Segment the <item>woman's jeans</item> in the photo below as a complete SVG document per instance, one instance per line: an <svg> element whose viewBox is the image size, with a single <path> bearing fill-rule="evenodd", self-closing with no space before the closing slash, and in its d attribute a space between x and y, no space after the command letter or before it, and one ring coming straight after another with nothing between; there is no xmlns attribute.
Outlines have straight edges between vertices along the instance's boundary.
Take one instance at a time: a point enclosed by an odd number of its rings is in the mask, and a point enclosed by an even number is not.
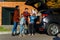
<svg viewBox="0 0 60 40"><path fill-rule="evenodd" d="M24 25L22 24L20 24L20 34L24 34Z"/></svg>
<svg viewBox="0 0 60 40"><path fill-rule="evenodd" d="M35 34L34 23L32 24L33 23L29 24L29 26L28 30L29 34Z"/></svg>
<svg viewBox="0 0 60 40"><path fill-rule="evenodd" d="M12 30L12 33L15 33L13 32L17 33L17 28L18 22L15 22L14 20L14 26Z"/></svg>

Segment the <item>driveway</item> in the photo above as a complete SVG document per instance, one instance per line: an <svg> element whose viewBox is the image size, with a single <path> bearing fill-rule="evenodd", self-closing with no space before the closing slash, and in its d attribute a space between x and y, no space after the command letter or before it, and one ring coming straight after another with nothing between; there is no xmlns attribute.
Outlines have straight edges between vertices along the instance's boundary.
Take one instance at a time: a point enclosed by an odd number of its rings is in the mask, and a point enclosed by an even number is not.
<svg viewBox="0 0 60 40"><path fill-rule="evenodd" d="M46 34L39 34L37 33L33 36L31 36L27 35L23 37L17 36L11 36L11 34L0 34L0 40L56 40L54 39L58 37L52 36L50 36ZM60 35L59 34L59 36L60 36ZM59 40L60 40L60 39L59 38Z"/></svg>

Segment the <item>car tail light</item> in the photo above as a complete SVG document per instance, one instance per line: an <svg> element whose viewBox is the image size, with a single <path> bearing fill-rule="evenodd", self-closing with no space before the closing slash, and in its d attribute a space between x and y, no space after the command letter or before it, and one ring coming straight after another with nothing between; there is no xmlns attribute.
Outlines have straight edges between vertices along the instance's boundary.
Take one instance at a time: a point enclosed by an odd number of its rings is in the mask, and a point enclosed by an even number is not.
<svg viewBox="0 0 60 40"><path fill-rule="evenodd" d="M43 18L48 16L48 14L42 14L42 16Z"/></svg>
<svg viewBox="0 0 60 40"><path fill-rule="evenodd" d="M48 23L48 21L49 21L47 17L49 15L47 14L42 14L43 22Z"/></svg>
<svg viewBox="0 0 60 40"><path fill-rule="evenodd" d="M42 28L39 28L40 31L44 31L44 28L40 27Z"/></svg>

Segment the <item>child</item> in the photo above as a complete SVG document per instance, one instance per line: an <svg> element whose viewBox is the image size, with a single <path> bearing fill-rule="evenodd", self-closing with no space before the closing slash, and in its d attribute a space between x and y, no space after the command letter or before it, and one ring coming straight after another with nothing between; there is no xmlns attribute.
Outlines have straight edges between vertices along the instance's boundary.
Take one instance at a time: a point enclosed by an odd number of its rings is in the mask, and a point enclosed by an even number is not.
<svg viewBox="0 0 60 40"><path fill-rule="evenodd" d="M23 35L24 37L24 30L25 22L25 18L22 14L21 16L20 23L20 36L22 36Z"/></svg>
<svg viewBox="0 0 60 40"><path fill-rule="evenodd" d="M32 35L32 37L35 32L33 31L35 31L34 26L34 20L36 17L36 15L35 14L31 14L29 21L29 35L33 34Z"/></svg>

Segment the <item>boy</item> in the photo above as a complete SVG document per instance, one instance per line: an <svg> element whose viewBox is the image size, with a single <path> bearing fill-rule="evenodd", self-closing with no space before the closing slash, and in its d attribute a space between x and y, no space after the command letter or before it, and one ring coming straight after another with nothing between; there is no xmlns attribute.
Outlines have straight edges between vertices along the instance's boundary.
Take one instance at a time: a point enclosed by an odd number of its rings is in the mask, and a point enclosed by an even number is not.
<svg viewBox="0 0 60 40"><path fill-rule="evenodd" d="M34 28L34 21L36 17L36 15L35 14L31 14L30 18L29 19L29 35L33 34L32 35L32 37L35 32L33 31L35 31Z"/></svg>
<svg viewBox="0 0 60 40"><path fill-rule="evenodd" d="M25 22L25 18L22 14L21 16L20 23L20 36L22 36L23 35L24 37L24 32L25 28L24 30Z"/></svg>
<svg viewBox="0 0 60 40"><path fill-rule="evenodd" d="M28 34L28 18L30 15L31 14L27 11L30 9L26 8L25 9L23 13L22 13L25 18L26 22L26 26L27 28L25 32L25 34Z"/></svg>

